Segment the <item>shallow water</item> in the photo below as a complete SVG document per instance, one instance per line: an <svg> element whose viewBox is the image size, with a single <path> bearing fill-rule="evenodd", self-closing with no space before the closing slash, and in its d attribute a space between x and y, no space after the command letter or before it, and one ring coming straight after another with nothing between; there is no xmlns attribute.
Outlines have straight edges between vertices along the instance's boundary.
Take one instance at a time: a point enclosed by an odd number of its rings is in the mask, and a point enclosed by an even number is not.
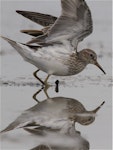
<svg viewBox="0 0 113 150"><path fill-rule="evenodd" d="M99 69L92 65L88 65L84 71L77 75L69 77L62 77L50 76L49 82L52 86L47 90L49 97L57 97L59 96L77 99L84 105L87 110L92 110L98 106L105 100L105 104L98 112L96 117L95 122L87 126L83 126L77 123L76 125L76 129L81 132L81 136L78 138L80 139L84 138L89 144L91 149L98 149L111 150L111 142L112 126L111 122L112 118L112 94L111 59L112 61L111 54L112 54L111 47L111 1L87 1L91 9L94 22L94 30L92 34L87 38L79 45L79 49L86 47L94 49L98 55L99 62L107 73L106 75L103 75ZM34 78L32 74L36 69L35 67L28 63L23 60L7 43L2 40L1 43L1 49L0 53L1 59L1 76L0 80L1 92L1 129L3 129L7 126L13 121L25 110L37 104L32 98L33 94L41 88L40 83ZM31 2L27 0L25 1L2 1L2 14L1 23L2 27L1 34L21 42L29 40L29 36L21 34L18 30L25 29L30 29L28 28L37 29L41 27L32 22L17 14L16 14L15 10L19 9L22 10L26 10L37 11L45 13L53 14L58 16L60 11L60 2L56 0L54 1L40 1L40 0ZM54 144L61 142L61 140L65 147L64 138L66 137L58 137L59 135L50 136L46 139L35 136L28 133L22 129L18 129L7 133L1 136L1 147L3 150L16 149L22 150L26 149L30 149L44 143L44 141L48 142L52 141L55 142ZM42 101L47 98L43 90L37 96L38 101ZM55 91L55 82L57 79L60 81L58 94ZM43 80L46 76L46 74L40 71L39 75ZM72 145L73 141L72 139L68 139L69 142L68 145Z"/></svg>

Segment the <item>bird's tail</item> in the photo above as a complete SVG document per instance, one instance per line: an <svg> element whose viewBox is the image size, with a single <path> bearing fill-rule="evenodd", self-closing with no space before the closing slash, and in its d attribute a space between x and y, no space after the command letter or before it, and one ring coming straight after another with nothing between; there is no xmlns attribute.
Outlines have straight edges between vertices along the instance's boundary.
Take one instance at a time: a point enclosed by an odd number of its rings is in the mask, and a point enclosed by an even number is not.
<svg viewBox="0 0 113 150"><path fill-rule="evenodd" d="M38 46L34 46L30 45L32 46L24 44L23 44L12 40L2 36L0 37L2 38L6 41L15 49L16 49L16 50L24 59L24 60L28 61L27 60L31 59L31 57L32 53L38 49L40 47Z"/></svg>
<svg viewBox="0 0 113 150"><path fill-rule="evenodd" d="M19 123L16 121L13 122L7 126L4 130L0 131L0 134L10 131L14 129L18 126Z"/></svg>
<svg viewBox="0 0 113 150"><path fill-rule="evenodd" d="M37 126L35 127L41 126L35 123L36 122L24 121L25 120L22 121L18 116L18 118L7 126L4 130L0 131L0 134L10 131L14 129L15 129L24 128L22 129L29 127L27 128L31 127L33 127ZM21 120L21 121L20 122L20 120Z"/></svg>
<svg viewBox="0 0 113 150"><path fill-rule="evenodd" d="M99 111L97 110L101 110L100 109L105 103L105 101L103 101L100 106L99 106L91 112L97 113Z"/></svg>

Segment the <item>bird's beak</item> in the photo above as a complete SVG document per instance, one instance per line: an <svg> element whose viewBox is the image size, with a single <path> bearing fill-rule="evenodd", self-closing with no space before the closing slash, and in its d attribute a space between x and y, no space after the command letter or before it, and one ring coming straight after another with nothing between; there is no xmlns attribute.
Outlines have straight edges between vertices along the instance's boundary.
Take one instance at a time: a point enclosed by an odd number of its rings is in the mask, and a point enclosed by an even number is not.
<svg viewBox="0 0 113 150"><path fill-rule="evenodd" d="M105 75L106 73L103 69L96 60L95 64Z"/></svg>
<svg viewBox="0 0 113 150"><path fill-rule="evenodd" d="M100 106L99 106L91 112L95 113L99 112L97 111L101 109L100 108L105 104L105 101L103 101Z"/></svg>

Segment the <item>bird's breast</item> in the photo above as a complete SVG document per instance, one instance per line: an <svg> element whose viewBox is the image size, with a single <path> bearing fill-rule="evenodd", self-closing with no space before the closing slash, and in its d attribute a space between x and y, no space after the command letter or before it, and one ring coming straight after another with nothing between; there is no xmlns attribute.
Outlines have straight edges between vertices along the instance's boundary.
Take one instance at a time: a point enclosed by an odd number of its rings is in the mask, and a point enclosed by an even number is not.
<svg viewBox="0 0 113 150"><path fill-rule="evenodd" d="M87 65L87 64L83 62L83 61L78 58L76 54L72 55L71 55L69 59L70 60L66 60L68 61L64 63L66 64L67 62L68 70L69 74L67 75L74 75L79 73L84 70Z"/></svg>

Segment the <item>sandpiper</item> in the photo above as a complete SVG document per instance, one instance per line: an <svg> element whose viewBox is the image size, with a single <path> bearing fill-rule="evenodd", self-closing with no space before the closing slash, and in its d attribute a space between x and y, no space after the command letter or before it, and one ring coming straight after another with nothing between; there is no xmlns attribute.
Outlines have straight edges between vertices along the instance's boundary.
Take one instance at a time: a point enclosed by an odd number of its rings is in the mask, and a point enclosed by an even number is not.
<svg viewBox="0 0 113 150"><path fill-rule="evenodd" d="M50 75L65 76L74 75L79 73L89 64L93 64L100 68L103 72L105 75L105 71L102 68L97 61L97 57L96 53L92 50L88 49L84 49L79 52L77 50L77 46L80 41L81 41L92 32L92 20L90 11L85 1L83 0L61 0L62 9L62 13L61 15L55 22L52 26L44 35L40 36L39 36L28 43L40 42L39 41L43 44L36 46L23 44L16 42L4 37L3 38L11 44L20 54L24 59L34 65L41 70L47 73L48 75L44 82L40 78L40 80L43 84L47 84L47 81ZM34 73L34 76L38 79L39 79L36 75L36 74L39 70Z"/></svg>
<svg viewBox="0 0 113 150"><path fill-rule="evenodd" d="M78 100L70 98L62 97L55 97L51 98L48 98L34 106L23 112L18 118L2 131L0 132L2 133L13 130L13 129L30 127L31 126L38 127L49 128L55 130L59 130L60 133L67 133L67 131L71 132L70 129L72 129L76 122L80 123L82 125L88 125L94 122L96 115L96 114L105 102L104 102L95 109L91 111L87 111L84 106L84 105L79 102Z"/></svg>
<svg viewBox="0 0 113 150"><path fill-rule="evenodd" d="M48 75L44 82L36 76L37 70L34 74L38 80L39 79L43 84L47 84L47 81L50 76L50 75L63 76L69 76L74 75L79 73L89 64L93 64L100 68L103 72L105 75L105 71L102 68L97 61L97 56L95 52L89 49L84 49L77 53L73 52L75 51L70 52L63 46L65 45L54 45L45 47L28 45L23 44L16 42L4 37L1 37L10 43L18 52L24 59L24 60L29 62L34 65L41 70L47 73Z"/></svg>

